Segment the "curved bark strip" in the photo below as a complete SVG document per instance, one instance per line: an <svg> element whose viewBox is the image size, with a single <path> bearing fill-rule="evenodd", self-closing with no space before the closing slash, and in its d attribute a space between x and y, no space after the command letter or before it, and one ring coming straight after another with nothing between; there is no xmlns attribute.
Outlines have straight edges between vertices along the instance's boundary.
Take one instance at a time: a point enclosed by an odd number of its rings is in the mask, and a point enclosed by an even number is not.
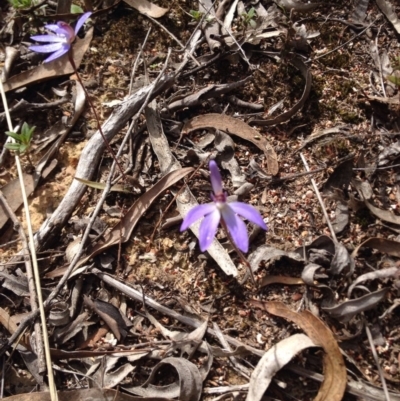
<svg viewBox="0 0 400 401"><path fill-rule="evenodd" d="M300 58L294 58L288 61L300 71L303 76L305 80L305 86L301 97L299 101L290 109L274 118L266 120L262 119L261 120L255 119L248 120L250 125L265 126L280 124L287 121L302 109L310 93L312 84L312 75L309 68L307 66Z"/></svg>
<svg viewBox="0 0 400 401"><path fill-rule="evenodd" d="M142 88L121 103L104 124L102 128L105 137L110 142L112 139L139 110L151 90L153 90L151 98L153 98L173 84L174 80L172 77L166 76L159 81L155 89L153 83ZM37 250L44 250L50 242L61 230L70 217L77 204L88 187L74 179L66 195L50 218L45 221L40 228L35 237L35 243ZM83 150L76 171L76 175L83 179L90 180L95 172L106 147L99 131L97 131L90 139Z"/></svg>
<svg viewBox="0 0 400 401"><path fill-rule="evenodd" d="M241 120L230 116L213 113L198 116L186 122L182 130L182 135L187 134L195 130L211 128L223 131L229 134L237 136L252 143L264 152L267 160L268 172L273 175L277 174L279 170L277 156L274 150L267 140L257 131Z"/></svg>
<svg viewBox="0 0 400 401"><path fill-rule="evenodd" d="M314 401L338 401L342 400L346 388L347 380L347 375L345 363L338 344L331 330L318 318L309 311L305 310L298 312L293 311L281 302L261 302L257 300L253 300L250 304L265 310L271 314L277 316L282 317L296 324L304 331L314 344L323 348L325 352L323 356L324 376L324 380Z"/></svg>

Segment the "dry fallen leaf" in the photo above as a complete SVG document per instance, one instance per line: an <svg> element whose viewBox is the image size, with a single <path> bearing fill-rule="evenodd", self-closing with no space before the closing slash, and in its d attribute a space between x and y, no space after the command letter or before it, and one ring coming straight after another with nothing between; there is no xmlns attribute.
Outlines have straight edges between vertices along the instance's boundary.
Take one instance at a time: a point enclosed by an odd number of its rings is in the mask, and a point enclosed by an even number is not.
<svg viewBox="0 0 400 401"><path fill-rule="evenodd" d="M304 105L309 96L311 90L312 84L312 77L311 72L307 65L299 58L294 58L287 61L299 69L305 80L305 84L302 96L296 104L288 110L274 118L270 119L252 119L248 122L252 125L263 126L268 126L273 125L280 124L287 121L303 108Z"/></svg>
<svg viewBox="0 0 400 401"><path fill-rule="evenodd" d="M352 253L352 257L355 258L357 255L360 249L364 247L368 247L376 249L381 252L386 253L393 256L400 257L400 242L383 238L372 237L368 239L356 247Z"/></svg>
<svg viewBox="0 0 400 401"><path fill-rule="evenodd" d="M351 182L356 189L365 205L370 211L374 215L380 219L387 222L394 224L400 225L400 216L396 215L389 210L380 209L374 205L370 202L371 197L369 193L365 192L371 187L366 183L368 182L363 182L357 179L353 179Z"/></svg>
<svg viewBox="0 0 400 401"><path fill-rule="evenodd" d="M102 320L106 323L111 330L118 341L120 341L124 339L128 333L127 326L118 308L110 303L102 301L98 299L92 300L85 295L83 297L84 303L92 309L96 314L100 316Z"/></svg>
<svg viewBox="0 0 400 401"><path fill-rule="evenodd" d="M274 375L288 363L292 358L305 349L316 346L310 338L303 334L296 334L281 341L269 349L260 360L251 375L249 387L249 391L247 396L246 401L257 401L261 400L271 381Z"/></svg>
<svg viewBox="0 0 400 401"><path fill-rule="evenodd" d="M306 283L300 278L286 276L282 276L278 275L279 276L272 275L268 275L262 279L259 287L263 287L267 285L274 284L295 285L301 285Z"/></svg>
<svg viewBox="0 0 400 401"><path fill-rule="evenodd" d="M393 26L396 30L399 35L400 33L400 21L397 16L395 9L395 8L389 1L385 0L376 0L376 2L378 6L386 17L392 24Z"/></svg>
<svg viewBox="0 0 400 401"><path fill-rule="evenodd" d="M349 299L354 288L356 288L361 283L362 283L368 280L382 279L395 277L399 275L400 271L399 267L394 266L388 268L377 270L363 274L356 279L348 288L347 296Z"/></svg>
<svg viewBox="0 0 400 401"><path fill-rule="evenodd" d="M347 322L351 320L356 314L375 308L379 302L381 302L385 297L390 288L384 288L368 294L367 294L356 299L349 300L337 305L333 307L321 307L324 311L333 317L342 322Z"/></svg>
<svg viewBox="0 0 400 401"><path fill-rule="evenodd" d="M324 4L322 3L305 3L299 0L276 0L276 2L279 6L291 11L292 10L303 13L305 13L309 12L313 10L321 4Z"/></svg>
<svg viewBox="0 0 400 401"><path fill-rule="evenodd" d="M260 245L255 251L250 254L248 259L254 274L259 268L262 261L266 266L271 263L281 259L282 258L287 258L292 263L304 263L304 258L296 252L289 252L282 250L276 248L271 246L265 245Z"/></svg>
<svg viewBox="0 0 400 401"><path fill-rule="evenodd" d="M298 313L291 310L281 302L262 302L255 300L250 300L252 305L265 310L274 315L288 319L300 327L311 339L317 346L321 346L325 352L323 360L324 370L324 381L314 401L341 401L345 392L347 376L346 369L343 358L338 345L331 330L319 319L307 310L302 311Z"/></svg>
<svg viewBox="0 0 400 401"><path fill-rule="evenodd" d="M162 397L166 395L172 398L179 398L180 401L197 401L201 398L203 381L200 372L196 365L186 359L173 357L168 357L159 362L153 369L148 379L142 386L132 387L123 387L126 391L146 397ZM155 377L158 370L162 367L168 365L177 371L179 379L170 385L162 386L158 386L151 384Z"/></svg>
<svg viewBox="0 0 400 401"><path fill-rule="evenodd" d="M141 13L149 16L155 18L159 18L166 14L169 10L165 8L162 8L154 4L149 2L146 0L124 0L127 4L139 11Z"/></svg>

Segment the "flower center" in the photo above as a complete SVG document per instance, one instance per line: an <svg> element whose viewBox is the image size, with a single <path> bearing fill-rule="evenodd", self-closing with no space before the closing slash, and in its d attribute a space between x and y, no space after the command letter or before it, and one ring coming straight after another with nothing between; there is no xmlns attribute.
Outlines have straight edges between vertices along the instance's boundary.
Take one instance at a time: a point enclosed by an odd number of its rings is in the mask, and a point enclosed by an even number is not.
<svg viewBox="0 0 400 401"><path fill-rule="evenodd" d="M213 193L211 196L212 199L215 203L223 205L225 202L226 204L227 196L225 192L217 194L215 194Z"/></svg>
<svg viewBox="0 0 400 401"><path fill-rule="evenodd" d="M56 35L62 37L65 39L65 43L70 43L70 44L74 41L75 37L76 36L73 28L68 24L62 21L60 21L56 24L60 27L59 28L56 33L58 34Z"/></svg>

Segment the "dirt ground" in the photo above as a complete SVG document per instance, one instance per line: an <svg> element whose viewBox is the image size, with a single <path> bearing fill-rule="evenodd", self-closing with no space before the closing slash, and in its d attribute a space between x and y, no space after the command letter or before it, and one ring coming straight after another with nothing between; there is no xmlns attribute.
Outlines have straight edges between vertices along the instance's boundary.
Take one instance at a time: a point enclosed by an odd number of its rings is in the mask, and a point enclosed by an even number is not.
<svg viewBox="0 0 400 401"><path fill-rule="evenodd" d="M14 128L25 123L36 127L28 156L21 154L44 299L50 295L47 325L58 392L116 389L121 399L142 399L221 400L400 400L399 262L400 206L399 134L400 6L393 0L305 3L294 0L223 2L201 6L198 2L157 0L153 3L125 1L79 4L83 9L94 11L71 47L79 76L73 71L68 57L43 65L44 56L29 51L30 36L45 32L44 24L63 20L74 25L76 15L57 12L56 1L18 9L6 3L1 4L0 30L2 78ZM6 397L47 391L47 376L41 364L37 326L22 321L32 309L32 292L23 258L24 241L0 198L0 324L0 342L3 358L1 396ZM194 231L180 231L183 211L194 205L210 202L209 158L217 160L227 194L256 207L269 227L267 233L248 223L250 250L242 259L221 228L210 252L201 252ZM0 158L0 188L26 233L27 225L13 152L3 152ZM7 126L4 101L0 111L0 143L5 147ZM112 168L112 188L100 201ZM80 255L73 261L85 231L88 237ZM18 327L27 327L14 352ZM91 99L85 103L81 80ZM191 384L181 375L192 374Z"/></svg>

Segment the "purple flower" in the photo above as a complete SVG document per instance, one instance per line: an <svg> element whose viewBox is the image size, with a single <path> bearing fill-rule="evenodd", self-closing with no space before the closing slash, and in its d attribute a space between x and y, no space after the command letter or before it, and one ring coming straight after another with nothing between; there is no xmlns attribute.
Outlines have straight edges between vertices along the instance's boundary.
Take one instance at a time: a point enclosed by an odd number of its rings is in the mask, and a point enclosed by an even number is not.
<svg viewBox="0 0 400 401"><path fill-rule="evenodd" d="M183 221L180 230L183 231L198 220L203 217L199 231L199 242L202 253L207 250L213 242L220 220L225 225L231 236L236 246L243 252L247 253L249 245L249 240L246 226L242 219L237 215L239 215L253 223L258 225L266 231L267 227L258 211L253 206L240 202L227 202L227 195L223 188L221 176L217 165L215 161L211 160L209 164L211 180L213 191L211 195L212 202L207 204L195 206L188 212Z"/></svg>
<svg viewBox="0 0 400 401"><path fill-rule="evenodd" d="M45 28L55 33L53 34L31 36L31 39L40 42L49 42L48 44L40 45L33 45L28 48L31 50L40 53L54 53L44 60L45 63L52 61L68 52L70 49L71 45L74 41L78 32L85 22L91 16L92 12L87 12L80 17L74 29L68 24L62 21L57 22L57 24L51 24L45 25Z"/></svg>

